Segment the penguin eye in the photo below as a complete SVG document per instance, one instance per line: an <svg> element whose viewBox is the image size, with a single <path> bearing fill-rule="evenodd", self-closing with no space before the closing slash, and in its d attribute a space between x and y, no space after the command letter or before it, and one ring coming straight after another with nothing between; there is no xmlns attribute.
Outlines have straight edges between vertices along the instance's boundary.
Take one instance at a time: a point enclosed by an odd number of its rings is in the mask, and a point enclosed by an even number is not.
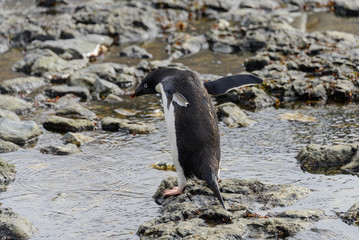
<svg viewBox="0 0 359 240"><path fill-rule="evenodd" d="M146 84L145 82L143 85L144 88L147 88L148 86L147 82Z"/></svg>

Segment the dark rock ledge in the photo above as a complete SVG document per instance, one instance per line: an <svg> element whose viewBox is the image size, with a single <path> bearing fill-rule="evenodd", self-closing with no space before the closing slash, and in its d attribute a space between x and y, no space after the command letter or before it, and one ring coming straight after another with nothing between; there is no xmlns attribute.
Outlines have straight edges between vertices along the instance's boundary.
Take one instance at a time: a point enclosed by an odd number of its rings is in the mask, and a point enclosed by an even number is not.
<svg viewBox="0 0 359 240"><path fill-rule="evenodd" d="M137 233L142 239L232 239L255 238L284 238L295 235L299 231L309 228L313 222L317 221L325 216L322 210L313 209L295 210L289 210L282 212L271 212L264 216L256 213L252 210L260 205L262 210L267 210L277 206L282 207L291 205L304 198L310 193L310 190L305 188L287 184L264 184L256 180L227 179L220 182L220 186L222 194L229 211L224 210L219 203L213 196L211 190L198 180L190 182L182 195L163 198L162 195L164 190L177 185L177 181L175 177L171 177L166 179L162 182L154 196L155 201L163 206L161 216L145 223L140 226Z"/></svg>

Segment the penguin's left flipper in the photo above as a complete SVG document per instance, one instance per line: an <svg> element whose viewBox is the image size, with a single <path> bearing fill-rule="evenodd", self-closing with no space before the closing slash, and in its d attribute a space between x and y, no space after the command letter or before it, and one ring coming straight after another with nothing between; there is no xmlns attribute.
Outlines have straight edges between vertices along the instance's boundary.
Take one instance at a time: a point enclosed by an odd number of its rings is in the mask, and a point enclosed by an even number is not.
<svg viewBox="0 0 359 240"><path fill-rule="evenodd" d="M234 88L241 87L241 86L257 84L261 84L263 81L262 79L256 76L249 74L239 74L241 75L236 75L224 77L217 80L212 81L204 83L205 89L206 87L208 93L212 95L220 95L224 94L230 90Z"/></svg>
<svg viewBox="0 0 359 240"><path fill-rule="evenodd" d="M169 81L163 81L162 83L163 89L166 95L167 99L167 106L169 109L169 105L173 102L176 102L179 106L186 107L190 104L189 103L187 99L180 93L176 91L175 90L173 84Z"/></svg>

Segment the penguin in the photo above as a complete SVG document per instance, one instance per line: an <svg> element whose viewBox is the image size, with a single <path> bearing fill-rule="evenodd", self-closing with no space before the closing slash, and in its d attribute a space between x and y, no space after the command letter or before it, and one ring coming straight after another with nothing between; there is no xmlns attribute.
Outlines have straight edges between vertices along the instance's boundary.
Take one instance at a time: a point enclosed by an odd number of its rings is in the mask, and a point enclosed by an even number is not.
<svg viewBox="0 0 359 240"><path fill-rule="evenodd" d="M178 195L183 193L187 179L195 177L206 182L225 210L226 208L218 184L218 176L220 160L220 137L217 116L214 105L210 95L220 95L226 93L231 89L246 85L258 84L262 84L262 79L250 74L244 74L224 77L214 81L203 83L196 74L188 70L182 70L171 68L160 68L149 73L141 82L130 97L132 98L147 94L153 94L160 93L161 95L164 112L168 138L170 143L172 159L175 166L178 177L178 187L164 191L164 196Z"/></svg>

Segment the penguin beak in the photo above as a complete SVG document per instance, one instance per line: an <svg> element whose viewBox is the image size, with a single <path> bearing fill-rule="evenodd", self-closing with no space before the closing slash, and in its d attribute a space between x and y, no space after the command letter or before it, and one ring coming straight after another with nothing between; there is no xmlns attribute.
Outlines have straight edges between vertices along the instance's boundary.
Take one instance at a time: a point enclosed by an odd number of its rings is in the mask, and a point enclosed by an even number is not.
<svg viewBox="0 0 359 240"><path fill-rule="evenodd" d="M136 97L137 95L138 94L134 91L131 95L130 98L132 99Z"/></svg>

